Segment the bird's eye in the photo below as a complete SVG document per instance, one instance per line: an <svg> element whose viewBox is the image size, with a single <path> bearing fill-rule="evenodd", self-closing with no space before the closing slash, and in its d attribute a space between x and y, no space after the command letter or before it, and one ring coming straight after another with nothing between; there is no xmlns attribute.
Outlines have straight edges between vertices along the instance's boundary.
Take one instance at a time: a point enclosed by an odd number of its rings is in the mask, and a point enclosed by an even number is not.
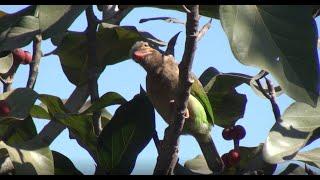
<svg viewBox="0 0 320 180"><path fill-rule="evenodd" d="M146 44L144 44L144 47L148 47L148 45Z"/></svg>

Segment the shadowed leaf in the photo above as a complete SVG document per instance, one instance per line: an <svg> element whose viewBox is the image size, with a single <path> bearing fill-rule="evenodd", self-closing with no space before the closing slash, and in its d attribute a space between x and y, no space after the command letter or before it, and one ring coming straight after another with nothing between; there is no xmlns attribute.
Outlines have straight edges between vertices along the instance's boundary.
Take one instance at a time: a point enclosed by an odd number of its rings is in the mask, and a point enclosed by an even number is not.
<svg viewBox="0 0 320 180"><path fill-rule="evenodd" d="M153 107L146 95L136 95L133 99L119 107L116 111L113 117L108 125L104 128L99 137L99 143L100 151L103 152L102 161L106 170L107 174L130 174L134 168L135 162L139 153L144 149L151 139L155 128L155 116Z"/></svg>
<svg viewBox="0 0 320 180"><path fill-rule="evenodd" d="M220 5L220 17L221 23L225 32L228 37L232 51L236 58L243 64L258 67L269 72L277 81L286 94L297 101L306 103L315 106L319 95L319 60L316 52L317 38L317 29L315 21L311 14L312 8L309 6L296 6L292 5L288 6L246 5Z"/></svg>
<svg viewBox="0 0 320 180"><path fill-rule="evenodd" d="M83 175L74 165L70 159L62 154L56 151L52 151L52 153L54 164L54 175Z"/></svg>

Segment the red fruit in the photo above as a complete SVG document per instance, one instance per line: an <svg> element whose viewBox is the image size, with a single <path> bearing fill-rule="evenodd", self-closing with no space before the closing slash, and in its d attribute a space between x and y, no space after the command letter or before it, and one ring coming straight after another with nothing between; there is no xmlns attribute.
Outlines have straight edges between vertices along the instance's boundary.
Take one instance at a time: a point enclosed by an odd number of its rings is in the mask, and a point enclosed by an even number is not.
<svg viewBox="0 0 320 180"><path fill-rule="evenodd" d="M24 61L25 61L26 55L24 51L22 49L18 48L19 49L14 49L12 53L13 55L14 61L16 61L20 63Z"/></svg>
<svg viewBox="0 0 320 180"><path fill-rule="evenodd" d="M0 103L0 116L3 117L8 116L11 110L9 105L5 100L1 100Z"/></svg>
<svg viewBox="0 0 320 180"><path fill-rule="evenodd" d="M239 150L232 149L234 150L229 151L228 156L229 157L228 160L231 165L237 165L235 164L239 163L240 159L240 154Z"/></svg>
<svg viewBox="0 0 320 180"><path fill-rule="evenodd" d="M222 155L221 158L224 163L225 167L227 168L231 167L231 165L229 161L229 155L230 154L226 153Z"/></svg>
<svg viewBox="0 0 320 180"><path fill-rule="evenodd" d="M225 140L232 140L233 138L232 137L232 133L233 129L231 128L226 128L222 131L222 135Z"/></svg>
<svg viewBox="0 0 320 180"><path fill-rule="evenodd" d="M240 125L236 125L233 129L233 132L231 134L233 135L231 135L234 140L240 140L244 138L246 134L245 128L244 127Z"/></svg>
<svg viewBox="0 0 320 180"><path fill-rule="evenodd" d="M30 64L32 61L32 54L30 52L26 51L24 51L25 55L25 57L24 61L21 61L21 64Z"/></svg>

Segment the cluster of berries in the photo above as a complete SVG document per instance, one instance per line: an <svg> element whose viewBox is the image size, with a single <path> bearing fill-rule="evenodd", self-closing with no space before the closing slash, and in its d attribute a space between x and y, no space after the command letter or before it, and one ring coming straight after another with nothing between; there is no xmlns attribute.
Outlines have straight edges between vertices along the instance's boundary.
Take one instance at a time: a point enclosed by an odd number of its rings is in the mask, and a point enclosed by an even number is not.
<svg viewBox="0 0 320 180"><path fill-rule="evenodd" d="M223 138L226 140L231 140L239 142L239 141L245 137L246 133L246 132L243 126L239 125L238 125L227 128L225 128L222 133ZM222 155L222 157L221 157L226 167L228 168L237 164L240 162L240 152L237 146L236 148L231 150L227 153Z"/></svg>

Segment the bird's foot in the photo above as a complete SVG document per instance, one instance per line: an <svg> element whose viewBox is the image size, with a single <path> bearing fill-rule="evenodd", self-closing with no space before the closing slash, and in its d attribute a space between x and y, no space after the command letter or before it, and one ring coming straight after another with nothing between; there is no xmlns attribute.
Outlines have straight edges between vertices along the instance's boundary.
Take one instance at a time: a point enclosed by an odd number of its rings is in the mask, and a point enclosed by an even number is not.
<svg viewBox="0 0 320 180"><path fill-rule="evenodd" d="M186 109L183 115L185 119L188 119L189 117L189 111L190 110Z"/></svg>

